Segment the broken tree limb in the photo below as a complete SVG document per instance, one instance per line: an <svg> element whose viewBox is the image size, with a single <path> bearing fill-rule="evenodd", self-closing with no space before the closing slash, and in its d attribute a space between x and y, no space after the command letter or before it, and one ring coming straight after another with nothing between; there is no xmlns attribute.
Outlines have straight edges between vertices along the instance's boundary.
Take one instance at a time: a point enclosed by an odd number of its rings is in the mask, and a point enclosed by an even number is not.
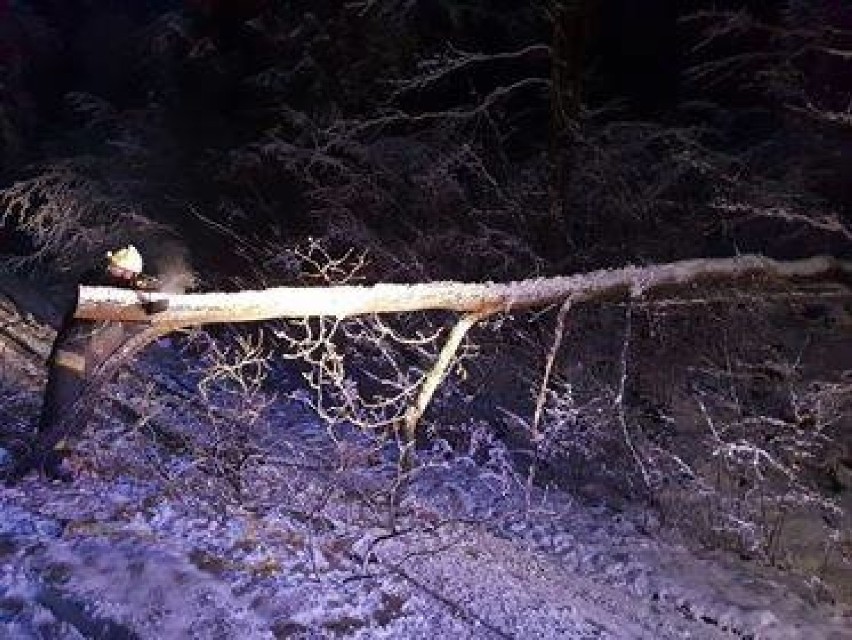
<svg viewBox="0 0 852 640"><path fill-rule="evenodd" d="M406 444L402 458L403 468L410 468L411 462L411 450L415 443L417 426L437 388L443 380L465 335L476 324L491 314L487 312L471 312L462 316L454 326L435 363L425 379L414 403L405 414L403 428L403 437Z"/></svg>
<svg viewBox="0 0 852 640"><path fill-rule="evenodd" d="M436 310L456 311L462 314L423 385L414 404L402 420L403 437L406 441L402 462L409 461L417 427L437 387L443 379L457 349L467 331L481 319L492 314L549 305L570 300L570 304L626 296L633 300L647 294L673 290L702 283L734 284L776 281L798 283L835 280L852 284L852 264L825 255L794 261L778 261L757 254L730 258L690 260L664 264L595 271L576 275L498 283L435 282L420 284L380 284L371 286L285 287L254 291L181 295L139 292L123 289L80 286L76 317L95 320L115 320L146 323L152 325L134 349L141 348L149 333L152 340L167 332L191 325L261 321L281 318L330 317L344 318L358 315ZM169 304L165 311L152 315L145 313L146 302L166 299ZM541 396L537 404L535 430L542 410ZM544 381L549 375L549 362Z"/></svg>
<svg viewBox="0 0 852 640"><path fill-rule="evenodd" d="M563 337L566 317L571 308L572 298L568 297L563 302L557 316L556 326L554 332L554 340L548 353L545 365L544 373L537 397L531 431L531 437L534 442L538 441L541 437L539 427L545 404L548 386L551 374Z"/></svg>
<svg viewBox="0 0 852 640"><path fill-rule="evenodd" d="M379 284L371 286L289 287L229 293L177 294L145 293L113 288L80 286L76 317L97 320L116 320L183 327L211 323L232 323L315 316L348 317L367 314L396 313L429 310L448 310L463 313L489 313L518 310L560 302L569 297L573 304L625 294L635 297L663 288L675 288L707 281L740 282L757 277L797 282L832 280L852 281L852 264L825 255L794 261L778 261L757 254L729 258L689 260L672 263L601 270L576 275L498 283L435 282L420 284ZM168 310L151 316L142 308L146 301L163 299L169 302Z"/></svg>

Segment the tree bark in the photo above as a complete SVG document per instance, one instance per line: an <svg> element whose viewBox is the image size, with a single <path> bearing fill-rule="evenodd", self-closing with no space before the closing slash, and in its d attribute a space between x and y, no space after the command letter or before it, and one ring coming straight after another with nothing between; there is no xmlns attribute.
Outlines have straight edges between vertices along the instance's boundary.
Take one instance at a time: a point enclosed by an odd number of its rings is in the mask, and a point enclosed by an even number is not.
<svg viewBox="0 0 852 640"><path fill-rule="evenodd" d="M570 157L580 114L585 51L589 28L590 10L590 0L556 0L551 5L552 33L551 48L549 161L550 167L549 194L551 219L560 228L570 228L563 205L569 179Z"/></svg>
<svg viewBox="0 0 852 640"><path fill-rule="evenodd" d="M420 284L379 284L371 286L285 287L230 293L176 294L146 293L114 288L80 286L76 315L78 318L140 322L177 328L201 324L261 321L279 318L302 318L312 316L350 317L359 315L434 310L448 310L463 313L483 313L506 312L548 305L571 297L572 304L627 295L635 296L705 282L734 285L758 278L787 282L832 281L852 282L852 264L825 255L794 261L777 261L760 255L745 255L731 258L691 260L640 267L636 266L596 271L574 275L499 283L436 282ZM143 305L147 300L169 300L168 310L154 315L146 314Z"/></svg>
<svg viewBox="0 0 852 640"><path fill-rule="evenodd" d="M491 314L484 312L473 312L462 316L452 330L436 361L422 385L415 402L408 410L404 418L403 431L403 438L407 445L403 452L402 463L404 469L411 469L412 449L416 441L417 427L435 392L445 377L459 347L468 331L476 324Z"/></svg>

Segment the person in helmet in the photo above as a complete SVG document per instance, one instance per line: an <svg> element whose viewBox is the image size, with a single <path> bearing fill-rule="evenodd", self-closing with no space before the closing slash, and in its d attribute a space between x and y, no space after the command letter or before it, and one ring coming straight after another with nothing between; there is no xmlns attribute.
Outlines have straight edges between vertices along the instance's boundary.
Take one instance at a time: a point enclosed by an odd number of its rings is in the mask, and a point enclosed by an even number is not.
<svg viewBox="0 0 852 640"><path fill-rule="evenodd" d="M67 309L48 358L48 377L34 445L29 453L22 458L10 475L13 481L34 469L52 479L69 480L73 477L64 463L65 439L78 435L90 417L93 410L91 399L86 397L92 376L119 348L140 331L144 330L144 326L116 321L96 321L75 319L76 297L73 306ZM103 263L83 276L79 283L84 285L126 288L142 291L155 291L159 289L159 280L143 273L143 259L136 247L131 245L108 253ZM159 313L167 307L167 301L146 302L145 308L148 313Z"/></svg>

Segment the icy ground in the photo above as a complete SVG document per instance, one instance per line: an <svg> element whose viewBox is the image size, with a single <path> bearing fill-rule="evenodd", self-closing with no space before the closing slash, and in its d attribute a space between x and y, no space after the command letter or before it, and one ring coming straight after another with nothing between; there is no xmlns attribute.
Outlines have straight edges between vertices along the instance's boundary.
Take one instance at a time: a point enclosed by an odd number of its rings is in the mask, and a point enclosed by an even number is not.
<svg viewBox="0 0 852 640"><path fill-rule="evenodd" d="M212 475L204 455L169 452L155 424L201 432L200 421L223 420L227 410L216 412L194 400L162 347L114 386L101 410L101 424L77 449L80 478L71 485L51 485L34 477L0 492L0 639L232 639L277 638L674 638L852 638L852 613L827 606L798 581L721 555L699 557L665 533L647 513L588 506L558 492L531 489L501 466L476 464L469 458L438 450L422 455L427 466L401 491L397 508L389 498L394 476L388 463L352 443L337 446L305 408L279 401L264 416L268 436L280 443L275 455L259 456L245 467L240 495Z"/></svg>

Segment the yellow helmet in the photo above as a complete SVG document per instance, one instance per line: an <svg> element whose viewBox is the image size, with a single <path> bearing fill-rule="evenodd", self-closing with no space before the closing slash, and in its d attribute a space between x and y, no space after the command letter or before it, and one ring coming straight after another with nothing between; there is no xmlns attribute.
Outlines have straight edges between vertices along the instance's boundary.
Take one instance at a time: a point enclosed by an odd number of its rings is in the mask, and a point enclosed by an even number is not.
<svg viewBox="0 0 852 640"><path fill-rule="evenodd" d="M142 273L143 269L143 260L141 255L134 245L129 245L125 247L117 250L107 252L107 260L110 265L135 273Z"/></svg>

